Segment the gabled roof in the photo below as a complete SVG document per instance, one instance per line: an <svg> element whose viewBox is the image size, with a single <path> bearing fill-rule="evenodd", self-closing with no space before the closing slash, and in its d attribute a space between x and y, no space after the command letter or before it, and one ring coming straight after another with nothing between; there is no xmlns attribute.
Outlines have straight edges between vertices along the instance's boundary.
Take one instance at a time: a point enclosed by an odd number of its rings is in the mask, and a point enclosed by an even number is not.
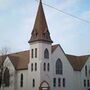
<svg viewBox="0 0 90 90"><path fill-rule="evenodd" d="M19 57L8 55L8 56L15 68L15 69L19 69L17 67L18 65Z"/></svg>
<svg viewBox="0 0 90 90"><path fill-rule="evenodd" d="M28 68L29 58L30 57L29 50L25 51L12 54L9 55L12 57L11 60L12 62L14 58L14 60L16 59L13 57L17 57L17 60L12 63L14 63L15 66L16 64L16 69L19 70L27 69Z"/></svg>
<svg viewBox="0 0 90 90"><path fill-rule="evenodd" d="M29 50L25 51L24 51L16 53L11 54L4 56L0 56L0 65L3 63L7 56L9 57L16 70L23 70L28 69L28 65L30 58L30 54ZM52 47L52 51L53 53L58 45L53 45Z"/></svg>
<svg viewBox="0 0 90 90"><path fill-rule="evenodd" d="M24 70L28 69L28 64L30 60L30 51L28 50L26 51L24 51L16 53L11 54L4 56L0 56L0 65L3 63L7 56L9 57L16 70ZM73 70L77 71L81 71L87 60L89 56L88 55L82 56L77 56L65 54L65 55L67 58L67 59L71 65L73 69ZM53 45L51 48L51 52L53 53L56 49L59 45L60 46L58 43L57 45Z"/></svg>
<svg viewBox="0 0 90 90"><path fill-rule="evenodd" d="M53 45L51 49L52 54L55 50L59 45L60 44L55 44L57 45Z"/></svg>
<svg viewBox="0 0 90 90"><path fill-rule="evenodd" d="M88 55L84 56L80 56L68 55L66 53L66 56L71 65L75 71L81 71L87 60L89 56Z"/></svg>
<svg viewBox="0 0 90 90"><path fill-rule="evenodd" d="M6 55L2 55L4 56L0 56L0 67L6 58L8 56Z"/></svg>
<svg viewBox="0 0 90 90"><path fill-rule="evenodd" d="M16 70L23 70L28 69L29 57L30 57L29 52L29 50L25 51L24 51L16 53L11 54L4 56L3 60L2 61L2 56L0 56L0 63L1 61L0 65L3 63L7 56L9 57Z"/></svg>
<svg viewBox="0 0 90 90"><path fill-rule="evenodd" d="M59 46L65 55L67 59L71 65L73 69L73 70L77 71L81 71L87 60L89 56L90 55L77 56L65 54L63 50L59 44L55 44L57 45L53 45L52 48L52 54L58 46Z"/></svg>
<svg viewBox="0 0 90 90"><path fill-rule="evenodd" d="M89 56L90 55L78 56L77 56L65 54L63 50L59 44L55 45L53 45L52 48L52 54L58 46L59 46L65 55L67 59L71 65L73 69L73 70L77 71L81 71L87 60Z"/></svg>
<svg viewBox="0 0 90 90"><path fill-rule="evenodd" d="M52 43L52 42L48 28L45 16L42 4L42 2L40 1L37 14L36 17L35 23L33 29L30 40L29 39L29 43L39 41L47 42Z"/></svg>

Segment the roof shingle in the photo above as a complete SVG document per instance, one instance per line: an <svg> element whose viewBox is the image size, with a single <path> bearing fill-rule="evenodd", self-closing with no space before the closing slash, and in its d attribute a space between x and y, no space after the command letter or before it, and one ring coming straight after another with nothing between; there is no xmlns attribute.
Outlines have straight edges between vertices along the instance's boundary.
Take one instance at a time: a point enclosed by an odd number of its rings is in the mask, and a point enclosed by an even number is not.
<svg viewBox="0 0 90 90"><path fill-rule="evenodd" d="M67 58L71 65L75 71L81 71L81 70L83 67L88 58L88 55L84 56L76 56L70 55L66 55Z"/></svg>
<svg viewBox="0 0 90 90"><path fill-rule="evenodd" d="M20 70L27 69L28 68L29 58L30 54L29 56L29 50L25 51L19 52L18 53L8 54L9 55L4 56L3 60L1 55L0 58L0 64L2 64L6 57L7 56L9 57L11 61L15 68L15 69Z"/></svg>
<svg viewBox="0 0 90 90"><path fill-rule="evenodd" d="M26 51L24 51L16 53L11 54L4 56L0 56L0 66L2 64L7 56L9 57L16 70L23 70L28 69L28 65L30 58L30 51L28 50ZM77 71L81 71L81 70L83 67L89 56L88 55L84 56L77 56L65 54L67 58L67 59L70 63L73 68L73 70ZM58 43L57 45L53 45L51 49L52 54L58 46L60 46Z"/></svg>
<svg viewBox="0 0 90 90"><path fill-rule="evenodd" d="M42 3L41 1L38 8L38 12L37 13L35 22L34 27L32 32L31 37L29 41L29 43L38 41L42 41L51 43L54 41L51 40L50 33L48 29L48 28L45 16L42 4Z"/></svg>

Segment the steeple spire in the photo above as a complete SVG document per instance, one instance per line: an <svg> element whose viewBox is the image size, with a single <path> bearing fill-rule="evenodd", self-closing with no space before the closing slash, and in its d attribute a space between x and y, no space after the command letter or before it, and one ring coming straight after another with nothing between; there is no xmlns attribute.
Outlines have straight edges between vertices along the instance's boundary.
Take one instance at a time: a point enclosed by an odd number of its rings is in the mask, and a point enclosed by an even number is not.
<svg viewBox="0 0 90 90"><path fill-rule="evenodd" d="M50 35L47 24L45 16L43 9L42 2L42 0L40 0L38 10L36 17L35 23L33 29L30 40L29 39L29 43L33 42L40 41L51 43L53 42L51 39Z"/></svg>

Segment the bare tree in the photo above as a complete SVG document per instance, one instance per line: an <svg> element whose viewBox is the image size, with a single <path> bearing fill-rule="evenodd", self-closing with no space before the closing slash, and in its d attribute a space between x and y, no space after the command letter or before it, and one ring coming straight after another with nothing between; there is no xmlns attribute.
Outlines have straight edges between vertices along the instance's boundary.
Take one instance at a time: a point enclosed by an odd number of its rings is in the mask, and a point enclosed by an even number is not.
<svg viewBox="0 0 90 90"><path fill-rule="evenodd" d="M0 88L4 89L4 70L3 61L7 54L8 54L10 50L11 49L7 47L3 47L2 49L1 47L0 54L1 55L0 58L1 56L0 60L1 64L0 62Z"/></svg>
<svg viewBox="0 0 90 90"><path fill-rule="evenodd" d="M8 47L2 47L0 51L1 56L6 55L10 52L10 48Z"/></svg>

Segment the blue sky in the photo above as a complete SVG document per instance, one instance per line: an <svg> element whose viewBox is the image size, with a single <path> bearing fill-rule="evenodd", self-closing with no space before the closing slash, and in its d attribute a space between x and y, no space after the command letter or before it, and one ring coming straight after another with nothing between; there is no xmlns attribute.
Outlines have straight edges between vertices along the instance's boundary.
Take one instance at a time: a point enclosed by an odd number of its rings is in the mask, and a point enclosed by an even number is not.
<svg viewBox="0 0 90 90"><path fill-rule="evenodd" d="M32 31L36 15L38 6L38 2L37 2L34 0L0 0L0 49L3 47L9 47L12 53L13 52L21 51L29 49L29 46L28 41L31 35L31 31ZM53 44L60 44L65 52L65 53L77 55L83 55L90 54L90 23L87 23L81 21L72 17L59 12L46 6L44 6L45 15L46 17L50 33L51 33L51 37L54 42ZM89 21L90 22L90 0L42 0L43 2L47 4L55 7L59 9L72 14L79 17Z"/></svg>

